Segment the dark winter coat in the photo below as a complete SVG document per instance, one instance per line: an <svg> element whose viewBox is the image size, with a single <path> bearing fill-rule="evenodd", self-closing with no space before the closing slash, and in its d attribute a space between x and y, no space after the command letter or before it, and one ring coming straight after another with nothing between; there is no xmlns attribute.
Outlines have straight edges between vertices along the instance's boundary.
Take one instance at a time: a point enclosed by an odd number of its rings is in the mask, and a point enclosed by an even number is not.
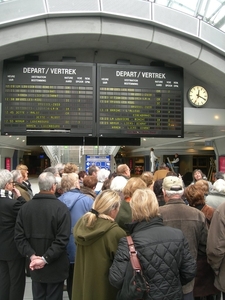
<svg viewBox="0 0 225 300"><path fill-rule="evenodd" d="M120 238L126 236L126 233L118 226L116 222L109 220L98 218L93 228L87 228L84 223L82 217L74 228L74 235L77 245L76 260L74 272L74 276L72 300L116 300L117 289L110 285L108 278L109 269L113 261L118 245Z"/></svg>
<svg viewBox="0 0 225 300"><path fill-rule="evenodd" d="M21 254L29 258L34 254L38 256L43 256L47 262L43 269L31 271L31 276L32 280L47 283L55 283L63 281L68 277L69 265L69 261L66 249L69 239L71 228L70 214L68 208L52 194L48 193L38 193L33 198L33 199L24 204L18 215L15 230L15 241L18 249Z"/></svg>
<svg viewBox="0 0 225 300"><path fill-rule="evenodd" d="M18 251L16 245L14 241L14 232L17 215L20 209L26 202L21 196L16 200L12 198L12 193L8 191L1 190L0 203L0 260L4 260L6 261L18 259L22 257Z"/></svg>
<svg viewBox="0 0 225 300"><path fill-rule="evenodd" d="M183 299L182 285L186 284L194 278L196 271L196 263L190 253L188 243L183 234L180 230L165 226L164 225L162 220L160 217L156 217L148 222L144 221L130 224L130 230L141 265L146 279L150 285L150 291L146 299L157 300L179 300ZM119 289L122 287L124 277L129 261L129 251L126 238L122 238L119 243L118 249L116 253L114 261L110 269L109 280L112 285Z"/></svg>
<svg viewBox="0 0 225 300"><path fill-rule="evenodd" d="M202 297L217 294L219 293L218 289L214 286L214 283L215 275L210 265L208 264L207 260L207 256L206 254L204 255L198 255L197 260L197 273L195 279L195 283L193 293L195 298L196 297ZM210 225L215 209L205 204L203 204L195 206L196 208L203 212L206 217L207 222L208 226Z"/></svg>

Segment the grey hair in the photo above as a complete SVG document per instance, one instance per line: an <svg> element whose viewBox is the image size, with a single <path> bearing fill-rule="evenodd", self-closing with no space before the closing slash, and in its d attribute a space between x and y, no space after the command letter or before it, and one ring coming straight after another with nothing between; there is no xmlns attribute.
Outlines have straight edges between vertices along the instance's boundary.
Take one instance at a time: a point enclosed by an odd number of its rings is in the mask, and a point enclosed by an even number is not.
<svg viewBox="0 0 225 300"><path fill-rule="evenodd" d="M117 176L111 181L110 188L110 189L118 192L122 192L124 187L125 187L127 183L127 179L124 178L126 177L121 176Z"/></svg>
<svg viewBox="0 0 225 300"><path fill-rule="evenodd" d="M170 198L175 195L177 195L181 197L183 195L184 191L184 189L178 191L164 190L164 191L167 197Z"/></svg>
<svg viewBox="0 0 225 300"><path fill-rule="evenodd" d="M61 163L59 163L55 165L55 169L56 167L59 173L64 170L64 168L65 164Z"/></svg>
<svg viewBox="0 0 225 300"><path fill-rule="evenodd" d="M19 178L23 178L22 174L20 170L12 170L11 172L13 176L13 181L16 182L17 182Z"/></svg>
<svg viewBox="0 0 225 300"><path fill-rule="evenodd" d="M104 182L108 177L110 173L110 171L105 169L100 169L98 173L97 174L97 178L99 182Z"/></svg>
<svg viewBox="0 0 225 300"><path fill-rule="evenodd" d="M46 168L43 172L49 172L53 174L54 175L56 175L58 172L58 168L54 167L50 167Z"/></svg>
<svg viewBox="0 0 225 300"><path fill-rule="evenodd" d="M44 172L40 174L38 178L38 183L40 191L50 191L53 185L54 184L56 183L56 179L54 175L50 172Z"/></svg>
<svg viewBox="0 0 225 300"><path fill-rule="evenodd" d="M62 178L60 177L55 177L56 182L58 190L59 189L61 188L61 182Z"/></svg>
<svg viewBox="0 0 225 300"><path fill-rule="evenodd" d="M5 189L6 184L13 180L13 176L11 172L9 170L5 169L1 169L0 172L0 187L1 189Z"/></svg>

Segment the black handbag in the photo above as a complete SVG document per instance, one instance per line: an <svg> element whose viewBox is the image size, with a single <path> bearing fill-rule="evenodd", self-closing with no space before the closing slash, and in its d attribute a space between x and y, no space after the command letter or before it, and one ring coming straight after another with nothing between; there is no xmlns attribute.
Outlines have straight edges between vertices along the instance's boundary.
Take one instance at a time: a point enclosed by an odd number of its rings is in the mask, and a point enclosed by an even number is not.
<svg viewBox="0 0 225 300"><path fill-rule="evenodd" d="M121 290L118 292L116 300L138 300L145 299L146 296L149 292L150 288L148 283L144 277L142 271L139 260L137 256L137 253L135 249L133 241L131 236L127 236L127 240L129 248L130 258L130 262L128 265Z"/></svg>

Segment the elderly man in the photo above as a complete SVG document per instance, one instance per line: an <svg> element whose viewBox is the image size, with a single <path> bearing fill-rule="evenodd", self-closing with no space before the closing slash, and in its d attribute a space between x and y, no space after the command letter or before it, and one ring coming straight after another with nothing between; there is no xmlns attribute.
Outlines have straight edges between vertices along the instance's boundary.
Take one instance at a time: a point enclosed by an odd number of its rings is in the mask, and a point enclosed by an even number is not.
<svg viewBox="0 0 225 300"><path fill-rule="evenodd" d="M30 259L33 299L36 300L62 300L64 280L68 277L69 267L69 261L66 249L69 239L71 228L71 222L69 210L64 204L55 197L56 183L56 178L51 172L45 172L39 175L38 182L40 192L34 196L32 200L26 203L19 212L15 229L15 242L20 253Z"/></svg>
<svg viewBox="0 0 225 300"><path fill-rule="evenodd" d="M14 240L14 229L17 215L22 206L22 205L26 203L25 199L21 196L20 191L14 187L13 176L11 172L3 168L0 172L0 300L22 300L24 295L25 283L25 259L21 256L16 247Z"/></svg>
<svg viewBox="0 0 225 300"><path fill-rule="evenodd" d="M118 176L122 176L128 180L130 177L130 167L129 169L128 165L124 164L120 164L122 165L118 165L117 170L117 172L116 172Z"/></svg>
<svg viewBox="0 0 225 300"><path fill-rule="evenodd" d="M180 229L188 240L191 253L194 258L197 259L197 253L206 253L207 232L208 234L207 227L205 217L200 211L195 208L186 205L181 198L184 192L184 187L182 179L175 176L168 176L164 178L162 187L165 201L167 203L163 206L160 206L159 210L162 217L165 225ZM194 284L194 279L191 282L183 286L184 300L194 300L193 292Z"/></svg>
<svg viewBox="0 0 225 300"><path fill-rule="evenodd" d="M95 165L91 165L88 169L88 175L92 176L92 175L97 177L97 174L100 169L96 166Z"/></svg>

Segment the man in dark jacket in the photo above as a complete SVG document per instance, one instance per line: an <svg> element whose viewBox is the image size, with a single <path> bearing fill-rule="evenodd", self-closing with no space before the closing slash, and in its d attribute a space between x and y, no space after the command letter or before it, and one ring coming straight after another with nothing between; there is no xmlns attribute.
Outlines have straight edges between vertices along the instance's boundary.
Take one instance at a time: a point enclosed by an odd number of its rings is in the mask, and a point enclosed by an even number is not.
<svg viewBox="0 0 225 300"><path fill-rule="evenodd" d="M18 189L14 188L13 177L11 172L3 168L0 172L0 300L22 300L24 295L25 283L25 259L21 256L16 247L14 240L14 231L16 220L17 215L22 205L26 203L25 199L21 195ZM17 199L12 199L15 197Z"/></svg>
<svg viewBox="0 0 225 300"><path fill-rule="evenodd" d="M171 227L177 228L181 230L188 241L191 254L196 260L198 253L201 254L206 253L206 246L208 230L207 229L206 220L204 214L195 208L188 206L184 202L181 198L183 194L184 190L183 186L183 182L181 178L174 176L169 176L164 178L163 183L163 192L166 205L160 207L159 211L162 216L164 224ZM191 282L183 286L184 300L192 300L194 299L193 295L194 281L193 279Z"/></svg>
<svg viewBox="0 0 225 300"><path fill-rule="evenodd" d="M64 280L68 277L69 265L69 261L66 249L70 234L71 226L70 214L68 208L60 201L55 197L56 181L55 177L51 172L46 172L39 175L38 182L40 192L33 197L33 199L26 203L20 211L18 215L17 222L15 228L15 240L18 250L23 255L31 259L30 267L32 271L31 274L33 298L34 300L38 299L61 300L63 295L63 290Z"/></svg>

